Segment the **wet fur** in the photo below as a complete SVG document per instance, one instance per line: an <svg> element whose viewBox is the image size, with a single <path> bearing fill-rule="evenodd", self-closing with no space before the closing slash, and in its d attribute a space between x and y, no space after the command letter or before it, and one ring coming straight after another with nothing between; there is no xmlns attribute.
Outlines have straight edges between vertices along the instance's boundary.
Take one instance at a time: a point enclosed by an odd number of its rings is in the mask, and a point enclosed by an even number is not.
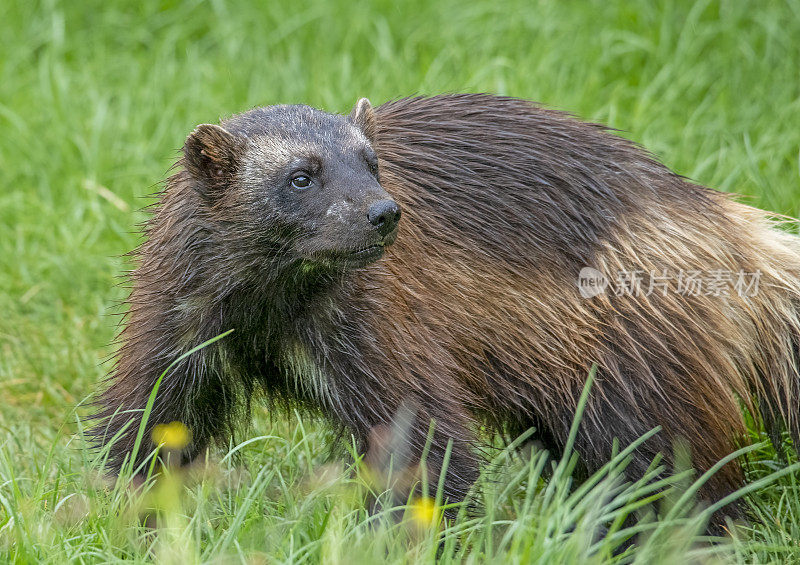
<svg viewBox="0 0 800 565"><path fill-rule="evenodd" d="M194 441L184 454L188 462L214 439L225 441L245 417L253 393L263 390L269 398L312 408L347 430L366 449L371 429L388 423L401 406L416 406L418 413L409 436L409 452L420 454L431 418L437 422L428 464L436 473L450 439L454 442L444 492L452 500L461 499L479 474L480 425L514 434L535 425L540 440L556 454L565 444L578 398L593 362L598 364L597 378L575 444L587 473L606 463L616 437L624 446L658 425L663 430L638 449L626 474L637 479L658 452L671 464L676 440L687 443L696 469L705 471L746 439L742 405L760 417L774 438L784 430L800 441L798 417L800 318L800 247L796 238L778 230L767 214L674 174L640 148L598 126L515 99L481 95L446 95L398 100L350 118L371 141L379 159L381 185L403 208L399 236L383 259L359 269L301 268L263 234L284 232L286 244L303 236L287 226L250 216L240 200L243 191L258 189L247 172L253 163L238 163L216 201L204 199L190 162L170 179L146 228L116 362L100 404L97 436L103 441L138 414L114 412L143 409L154 382L168 364L192 346L234 327L235 333L187 358L165 378L148 425L180 419L192 429ZM581 297L575 281L585 265L607 273L635 270L761 271L760 291L755 297L662 295ZM734 461L712 477L700 495L715 500L743 485L742 468ZM117 468L133 446L135 427L110 448ZM258 131L261 109L234 119L240 130ZM297 128L334 128L325 135L344 135L328 122L308 118Z"/></svg>

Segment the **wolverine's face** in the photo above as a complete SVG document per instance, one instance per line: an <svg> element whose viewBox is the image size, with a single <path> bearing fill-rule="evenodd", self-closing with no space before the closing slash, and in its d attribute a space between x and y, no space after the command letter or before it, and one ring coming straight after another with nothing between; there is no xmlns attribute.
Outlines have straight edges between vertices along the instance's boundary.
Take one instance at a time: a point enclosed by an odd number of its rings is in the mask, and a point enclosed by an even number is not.
<svg viewBox="0 0 800 565"><path fill-rule="evenodd" d="M368 118L364 114L347 117L329 114L304 106L278 106L256 109L225 121L222 126L201 126L187 139L186 154L187 169L198 174L200 181L223 193L236 190L236 205L262 226L263 233L272 235L280 240L281 251L307 264L340 267L360 267L379 259L396 238L401 209L380 184L378 159L365 132L364 121L373 117L367 103ZM232 200L231 194L220 197L221 201Z"/></svg>

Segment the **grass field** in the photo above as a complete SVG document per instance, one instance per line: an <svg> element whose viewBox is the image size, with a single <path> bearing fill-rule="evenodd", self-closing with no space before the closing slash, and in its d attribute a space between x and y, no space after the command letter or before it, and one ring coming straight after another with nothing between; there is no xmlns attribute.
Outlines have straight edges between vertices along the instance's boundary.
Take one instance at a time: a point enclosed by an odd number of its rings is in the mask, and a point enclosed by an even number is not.
<svg viewBox="0 0 800 565"><path fill-rule="evenodd" d="M326 426L288 414L271 417L257 408L250 442L185 480L176 475L153 485L147 501L101 479L79 436L83 403L106 372L118 303L125 296L117 278L128 266L122 255L138 243L135 225L193 125L260 105L296 101L343 113L362 95L377 103L403 95L449 91L487 91L532 99L614 127L648 147L675 170L709 186L747 195L755 205L793 216L800 215L800 1L521 1L473 3L456 0L273 2L192 1L124 2L91 0L30 2L15 0L0 3L0 520L0 561L65 563L160 559L165 562L378 562L433 561L482 562L600 563L617 560L643 563L726 562L800 562L800 474L759 482L749 501L764 522L736 529L732 539L715 545L697 544L703 517L690 517L691 504L675 494L640 545L619 556L611 554L620 533L597 534L596 525L611 523L650 495L643 484L625 486L616 481L624 453L601 475L578 490L570 490L569 460L559 464L550 482L541 478L547 454L503 460L481 495L488 513L432 528L427 508L414 507L406 523L366 514L363 494L368 481L326 457ZM156 536L139 526L135 510L143 505L162 508L165 523ZM750 473L756 481L783 467L769 448L757 451Z"/></svg>

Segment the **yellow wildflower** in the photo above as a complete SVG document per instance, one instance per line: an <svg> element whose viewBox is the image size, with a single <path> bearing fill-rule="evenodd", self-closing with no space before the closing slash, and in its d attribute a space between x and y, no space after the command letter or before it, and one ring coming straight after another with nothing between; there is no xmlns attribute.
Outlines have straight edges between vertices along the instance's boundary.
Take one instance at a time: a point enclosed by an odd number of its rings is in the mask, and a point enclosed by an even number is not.
<svg viewBox="0 0 800 565"><path fill-rule="evenodd" d="M430 526L439 515L439 510L434 500L428 497L421 497L414 502L411 506L411 516L413 521L422 526Z"/></svg>
<svg viewBox="0 0 800 565"><path fill-rule="evenodd" d="M154 443L170 450L176 450L184 448L191 441L191 432L182 422L174 421L168 424L158 424L153 428L151 436Z"/></svg>

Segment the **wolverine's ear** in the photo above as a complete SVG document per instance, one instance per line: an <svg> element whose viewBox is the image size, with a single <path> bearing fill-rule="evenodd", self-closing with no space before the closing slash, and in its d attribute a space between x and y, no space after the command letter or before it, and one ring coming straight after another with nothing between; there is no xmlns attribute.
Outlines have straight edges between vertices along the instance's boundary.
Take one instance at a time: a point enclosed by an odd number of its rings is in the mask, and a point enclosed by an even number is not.
<svg viewBox="0 0 800 565"><path fill-rule="evenodd" d="M198 181L202 184L201 191L210 195L210 191L226 184L234 177L241 154L241 140L220 126L211 124L201 124L188 136L184 145L185 166L188 172Z"/></svg>
<svg viewBox="0 0 800 565"><path fill-rule="evenodd" d="M371 143L374 143L376 131L376 121L375 114L370 102L367 98L361 98L355 105L350 114L350 119L364 134Z"/></svg>

